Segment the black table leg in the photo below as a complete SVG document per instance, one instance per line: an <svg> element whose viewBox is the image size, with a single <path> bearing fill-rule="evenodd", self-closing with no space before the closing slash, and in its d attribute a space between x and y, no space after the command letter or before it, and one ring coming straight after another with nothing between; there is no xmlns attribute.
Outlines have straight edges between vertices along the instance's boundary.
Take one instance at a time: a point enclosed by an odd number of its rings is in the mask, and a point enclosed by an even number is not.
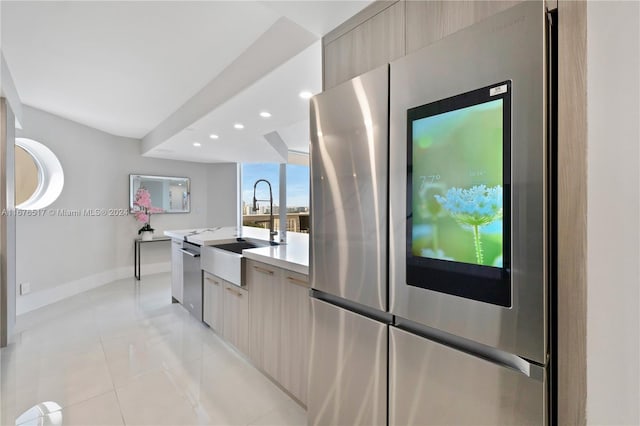
<svg viewBox="0 0 640 426"><path fill-rule="evenodd" d="M137 280L140 280L141 273L140 268L140 252L139 241L134 241L134 275Z"/></svg>

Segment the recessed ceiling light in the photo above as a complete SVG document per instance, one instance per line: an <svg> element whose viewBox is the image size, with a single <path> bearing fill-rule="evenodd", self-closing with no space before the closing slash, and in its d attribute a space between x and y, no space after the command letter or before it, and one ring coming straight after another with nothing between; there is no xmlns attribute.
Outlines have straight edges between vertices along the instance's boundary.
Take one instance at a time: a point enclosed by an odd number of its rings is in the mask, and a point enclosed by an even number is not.
<svg viewBox="0 0 640 426"><path fill-rule="evenodd" d="M195 147L199 147L202 145L198 142L194 142L193 145Z"/></svg>
<svg viewBox="0 0 640 426"><path fill-rule="evenodd" d="M220 137L216 134L211 134L209 135L210 139L214 139L214 140L219 138Z"/></svg>
<svg viewBox="0 0 640 426"><path fill-rule="evenodd" d="M303 91L299 93L299 96L303 99L309 99L314 95L311 92L307 91Z"/></svg>
<svg viewBox="0 0 640 426"><path fill-rule="evenodd" d="M235 123L234 126L235 129L244 129L244 125L240 123Z"/></svg>
<svg viewBox="0 0 640 426"><path fill-rule="evenodd" d="M261 113L260 111L260 116L264 118L268 118L272 116L271 113L270 113L266 111L262 111Z"/></svg>

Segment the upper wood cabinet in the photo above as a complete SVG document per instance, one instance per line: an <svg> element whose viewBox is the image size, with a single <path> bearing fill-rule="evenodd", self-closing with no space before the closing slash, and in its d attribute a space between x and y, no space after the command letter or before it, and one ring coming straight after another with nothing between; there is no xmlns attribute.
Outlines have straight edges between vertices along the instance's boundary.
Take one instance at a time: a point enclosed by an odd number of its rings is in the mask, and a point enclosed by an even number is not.
<svg viewBox="0 0 640 426"><path fill-rule="evenodd" d="M323 81L325 90L426 46L459 30L513 6L523 0L452 1L448 0L434 1L401 1L394 2L376 1L323 38Z"/></svg>
<svg viewBox="0 0 640 426"><path fill-rule="evenodd" d="M488 17L504 10L516 4L522 0L510 1L410 1L404 2L406 10L406 54L410 53Z"/></svg>
<svg viewBox="0 0 640 426"><path fill-rule="evenodd" d="M359 75L391 61L404 55L405 42L404 35L404 2L396 2L390 6L336 39L324 44L324 88L328 89Z"/></svg>

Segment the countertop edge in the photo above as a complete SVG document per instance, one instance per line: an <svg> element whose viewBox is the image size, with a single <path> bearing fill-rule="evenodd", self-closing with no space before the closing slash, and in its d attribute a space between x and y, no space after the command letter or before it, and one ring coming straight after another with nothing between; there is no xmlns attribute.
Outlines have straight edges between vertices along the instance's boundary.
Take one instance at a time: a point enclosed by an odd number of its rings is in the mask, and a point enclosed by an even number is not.
<svg viewBox="0 0 640 426"><path fill-rule="evenodd" d="M183 241L184 239L184 235L178 234L174 232L170 231L164 231L163 234L164 236L169 237L175 240L179 240Z"/></svg>
<svg viewBox="0 0 640 426"><path fill-rule="evenodd" d="M277 267L288 270L305 275L309 275L309 267L304 265L287 261L269 256L257 253L253 253L251 249L243 250L243 255L245 258L257 261Z"/></svg>
<svg viewBox="0 0 640 426"><path fill-rule="evenodd" d="M290 237L290 242L280 245L282 251L278 251L280 257L265 253L259 251L265 249L265 247L259 247L255 249L247 249L243 251L243 256L250 259L291 271L305 275L309 275L308 259L300 259L299 256L287 256L286 249L299 251L299 244L303 244L305 252L308 247L307 237L298 236L294 236L295 233L287 233ZM232 242L236 240L238 234L238 229L234 227L218 227L216 228L204 228L176 230L164 230L164 235L175 240L187 241L192 243L201 245L204 251L213 245L228 242ZM249 239L253 238L265 241L268 241L269 237L267 229L247 227L243 226L241 233L243 238ZM194 230L198 233L193 234Z"/></svg>

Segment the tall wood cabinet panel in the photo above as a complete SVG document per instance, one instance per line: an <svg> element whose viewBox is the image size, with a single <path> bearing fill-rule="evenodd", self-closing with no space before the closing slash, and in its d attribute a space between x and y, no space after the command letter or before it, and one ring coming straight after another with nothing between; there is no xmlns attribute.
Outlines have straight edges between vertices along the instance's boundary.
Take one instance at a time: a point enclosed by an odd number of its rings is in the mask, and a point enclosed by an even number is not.
<svg viewBox="0 0 640 426"><path fill-rule="evenodd" d="M218 277L204 271L204 289L203 312L203 321L219 334L223 335L224 305L224 281Z"/></svg>
<svg viewBox="0 0 640 426"><path fill-rule="evenodd" d="M279 380L284 387L303 403L307 403L307 393L309 350L310 314L309 282L307 276L289 271L283 270L282 278L283 283L281 319L280 364L280 375Z"/></svg>
<svg viewBox="0 0 640 426"><path fill-rule="evenodd" d="M248 291L236 285L224 282L224 308L223 331L223 336L226 340L237 348L241 353L248 353L249 341L248 335L249 325L249 295Z"/></svg>
<svg viewBox="0 0 640 426"><path fill-rule="evenodd" d="M558 313L557 323L558 405L558 425L587 425L587 262L587 176L587 144L588 140L587 101L587 2L559 1L558 6L558 162L558 195L557 297Z"/></svg>
<svg viewBox="0 0 640 426"><path fill-rule="evenodd" d="M364 22L338 38L324 45L324 88L328 89L359 75L391 61L404 55L405 48L404 23L404 1L399 1Z"/></svg>
<svg viewBox="0 0 640 426"><path fill-rule="evenodd" d="M406 54L413 52L468 26L515 5L522 0L511 0L507 1L405 1L406 13Z"/></svg>
<svg viewBox="0 0 640 426"><path fill-rule="evenodd" d="M280 336L280 319L282 286L280 269L258 262L247 260L246 265L245 277L251 297L250 304L250 331L249 356L258 367L277 380L279 376Z"/></svg>

